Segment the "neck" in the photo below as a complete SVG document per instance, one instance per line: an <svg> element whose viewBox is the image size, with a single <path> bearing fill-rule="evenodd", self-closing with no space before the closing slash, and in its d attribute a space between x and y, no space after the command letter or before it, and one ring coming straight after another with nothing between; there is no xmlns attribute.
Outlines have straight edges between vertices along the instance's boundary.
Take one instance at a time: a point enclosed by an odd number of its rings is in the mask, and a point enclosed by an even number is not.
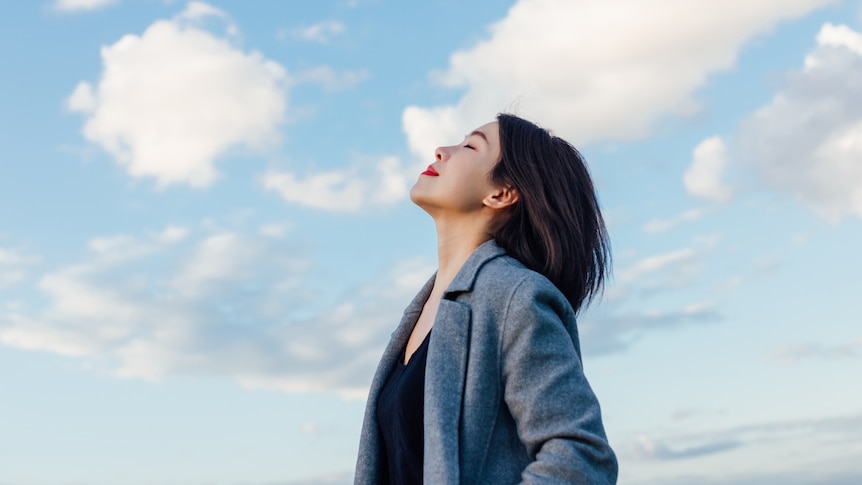
<svg viewBox="0 0 862 485"><path fill-rule="evenodd" d="M486 224L479 223L475 220L465 221L456 221L435 219L435 224L437 228L438 250L438 270L433 291L439 295L448 287L464 263L479 246L492 238L491 234L484 230Z"/></svg>

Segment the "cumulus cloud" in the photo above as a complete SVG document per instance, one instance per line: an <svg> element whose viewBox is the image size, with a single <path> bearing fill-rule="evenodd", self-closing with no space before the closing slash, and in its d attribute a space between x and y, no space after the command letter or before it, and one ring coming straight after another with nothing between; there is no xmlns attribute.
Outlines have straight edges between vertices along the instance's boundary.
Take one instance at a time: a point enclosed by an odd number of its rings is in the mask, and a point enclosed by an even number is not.
<svg viewBox="0 0 862 485"><path fill-rule="evenodd" d="M727 164L727 151L724 141L719 137L712 137L702 141L694 150L692 163L683 176L684 185L689 194L716 202L726 202L731 197L731 190L722 180Z"/></svg>
<svg viewBox="0 0 862 485"><path fill-rule="evenodd" d="M862 110L862 35L844 25L823 24L817 36L817 47L806 56L804 68L790 75L783 89L775 95L770 104L759 109L739 126L737 153L744 163L755 170L760 180L765 186L787 192L828 220L837 221L846 216L862 216Z"/></svg>
<svg viewBox="0 0 862 485"><path fill-rule="evenodd" d="M334 37L341 34L346 30L345 25L341 22L332 20L328 20L304 27L295 28L290 32L293 37L301 40L325 44L330 42Z"/></svg>
<svg viewBox="0 0 862 485"><path fill-rule="evenodd" d="M372 170L366 170L366 164L358 164L346 169L327 171L301 176L288 172L270 172L262 178L264 188L277 192L285 201L302 205L308 207L337 212L356 212L369 206L377 206L390 205L403 199L407 195L409 176L396 157L382 157Z"/></svg>
<svg viewBox="0 0 862 485"><path fill-rule="evenodd" d="M347 297L324 302L308 281L309 262L306 253L292 242L279 236L264 236L221 230L198 234L188 228L168 227L164 231L144 236L122 235L91 240L88 260L45 274L39 279L38 288L47 303L38 309L19 307L0 310L0 343L19 348L46 351L84 359L89 363L105 367L119 377L155 380L174 374L219 375L235 379L242 385L295 392L326 391L349 396L362 396L382 350L408 301L431 273L431 265L421 260L403 260L377 279L350 290Z"/></svg>
<svg viewBox="0 0 862 485"><path fill-rule="evenodd" d="M526 117L538 120L577 144L606 139L630 139L645 136L654 122L667 115L691 113L698 105L692 94L704 84L709 74L732 66L742 45L755 35L771 30L779 20L801 16L834 0L780 0L704 2L613 0L598 2L562 0L519 0L509 11L506 17L490 27L488 37L471 48L452 53L448 67L432 77L441 86L465 91L456 104L427 107L410 106L403 111L402 122L411 151L426 157L441 143L452 143L473 127L482 125L498 111L513 108Z"/></svg>
<svg viewBox="0 0 862 485"><path fill-rule="evenodd" d="M278 139L278 126L283 121L287 102L287 74L281 66L256 52L244 52L230 42L198 27L199 20L211 17L227 19L223 11L202 2L191 2L183 12L171 20L160 20L149 26L140 36L130 34L101 50L103 72L96 86L86 82L79 83L67 100L68 107L87 116L83 131L86 139L103 147L134 177L154 177L160 187L178 183L201 187L209 185L217 178L216 159L236 147L260 148ZM228 34L236 28L228 23Z"/></svg>
<svg viewBox="0 0 862 485"><path fill-rule="evenodd" d="M54 4L54 9L62 11L87 10L93 10L111 5L112 4L116 3L116 0L57 0Z"/></svg>

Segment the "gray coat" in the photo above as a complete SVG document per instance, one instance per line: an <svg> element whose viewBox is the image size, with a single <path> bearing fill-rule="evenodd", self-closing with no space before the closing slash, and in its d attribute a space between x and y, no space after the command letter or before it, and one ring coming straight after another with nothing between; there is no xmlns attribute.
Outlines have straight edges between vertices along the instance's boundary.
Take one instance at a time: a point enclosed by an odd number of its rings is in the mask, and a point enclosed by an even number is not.
<svg viewBox="0 0 862 485"><path fill-rule="evenodd" d="M599 404L583 373L574 310L552 282L510 257L492 241L485 242L469 257L442 297L431 335L427 357L424 396L424 481L425 485L474 484L616 484L617 460L607 441L601 420ZM377 398L388 375L398 360L403 358L403 350L432 287L433 276L408 306L383 355L370 388L361 437L355 477L355 485L379 484L382 472L382 445L376 417Z"/></svg>

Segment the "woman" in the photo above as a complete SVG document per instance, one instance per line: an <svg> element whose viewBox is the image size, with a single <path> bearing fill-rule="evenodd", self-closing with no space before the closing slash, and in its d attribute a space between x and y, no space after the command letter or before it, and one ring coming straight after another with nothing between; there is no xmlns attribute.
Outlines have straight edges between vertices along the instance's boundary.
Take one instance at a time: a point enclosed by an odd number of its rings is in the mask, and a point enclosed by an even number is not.
<svg viewBox="0 0 862 485"><path fill-rule="evenodd" d="M439 268L406 310L382 358L370 390L361 438L355 484L482 484L615 484L617 473L617 460L606 439L597 401L582 371L575 313L601 289L609 266L608 238L589 174L580 154L566 142L522 118L503 114L469 134L461 145L436 149L436 161L421 175L411 191L411 199L434 219L437 231Z"/></svg>

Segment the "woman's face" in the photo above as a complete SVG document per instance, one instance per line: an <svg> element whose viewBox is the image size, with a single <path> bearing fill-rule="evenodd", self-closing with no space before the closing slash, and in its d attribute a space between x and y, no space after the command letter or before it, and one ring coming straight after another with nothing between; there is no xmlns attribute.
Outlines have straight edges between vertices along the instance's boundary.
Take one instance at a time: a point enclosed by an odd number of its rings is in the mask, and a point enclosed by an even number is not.
<svg viewBox="0 0 862 485"><path fill-rule="evenodd" d="M443 212L469 213L482 210L485 205L483 201L497 189L490 179L490 173L501 157L498 122L491 122L478 128L466 136L461 144L452 146L440 147L435 150L435 161L419 178L411 190L410 196L413 201L432 215Z"/></svg>

